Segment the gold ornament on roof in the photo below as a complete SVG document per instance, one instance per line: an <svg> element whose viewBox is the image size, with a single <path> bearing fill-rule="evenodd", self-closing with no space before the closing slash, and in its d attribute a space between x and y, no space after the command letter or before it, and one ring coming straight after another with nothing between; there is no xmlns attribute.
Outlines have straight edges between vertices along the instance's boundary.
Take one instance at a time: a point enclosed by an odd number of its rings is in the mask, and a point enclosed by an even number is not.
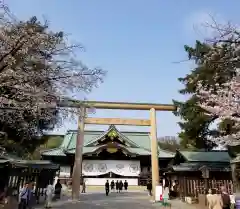
<svg viewBox="0 0 240 209"><path fill-rule="evenodd" d="M117 137L117 133L115 131L111 131L108 135L111 139L115 139L113 138Z"/></svg>
<svg viewBox="0 0 240 209"><path fill-rule="evenodd" d="M107 148L107 152L112 153L116 153L118 149L116 148Z"/></svg>

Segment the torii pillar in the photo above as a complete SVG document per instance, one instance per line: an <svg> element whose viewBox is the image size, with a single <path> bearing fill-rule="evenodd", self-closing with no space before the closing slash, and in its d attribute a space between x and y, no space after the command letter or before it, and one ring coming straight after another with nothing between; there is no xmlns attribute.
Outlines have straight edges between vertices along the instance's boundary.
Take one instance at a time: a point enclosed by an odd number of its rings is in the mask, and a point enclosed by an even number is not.
<svg viewBox="0 0 240 209"><path fill-rule="evenodd" d="M157 132L156 115L156 110L153 108L151 108L150 111L150 121L151 123L150 128L151 146L151 158L152 182L152 186L154 198L155 198L156 190L156 186L160 185L159 184L159 164L158 149Z"/></svg>

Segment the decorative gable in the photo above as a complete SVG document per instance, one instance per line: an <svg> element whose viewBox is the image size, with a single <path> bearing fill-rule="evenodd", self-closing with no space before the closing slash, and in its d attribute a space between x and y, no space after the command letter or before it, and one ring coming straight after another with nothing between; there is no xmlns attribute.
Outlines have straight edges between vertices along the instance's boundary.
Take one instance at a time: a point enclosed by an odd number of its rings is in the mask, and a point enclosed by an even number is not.
<svg viewBox="0 0 240 209"><path fill-rule="evenodd" d="M118 136L117 132L114 130L112 130L107 134L109 138L110 137L113 141L114 138Z"/></svg>
<svg viewBox="0 0 240 209"><path fill-rule="evenodd" d="M117 129L114 125L111 125L108 130L91 141L87 144L86 143L85 147L92 146L97 146L110 143L118 143L125 146L134 148L138 148L139 146L133 142L128 138L125 136L120 132Z"/></svg>

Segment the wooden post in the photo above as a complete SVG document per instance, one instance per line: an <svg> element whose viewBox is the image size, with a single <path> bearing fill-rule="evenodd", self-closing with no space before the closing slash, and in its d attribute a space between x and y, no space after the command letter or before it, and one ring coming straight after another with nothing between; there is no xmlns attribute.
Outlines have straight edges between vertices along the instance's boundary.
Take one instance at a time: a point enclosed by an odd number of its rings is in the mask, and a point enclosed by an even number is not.
<svg viewBox="0 0 240 209"><path fill-rule="evenodd" d="M78 128L76 144L75 155L75 159L72 176L72 199L75 200L79 200L80 189L80 185L82 174L82 156L84 137L84 120L85 116L86 108L82 106L80 109L80 115L78 121Z"/></svg>
<svg viewBox="0 0 240 209"><path fill-rule="evenodd" d="M150 111L150 117L151 125L150 129L151 141L151 157L152 175L152 182L153 196L155 199L155 194L156 186L160 185L159 184L159 170L158 153L158 147L157 134L156 117L156 110L153 108L151 108Z"/></svg>
<svg viewBox="0 0 240 209"><path fill-rule="evenodd" d="M240 158L240 154L237 154L237 157L231 161L232 180L233 184L233 194L235 195L235 199L236 205L240 205L240 185L239 176ZM236 208L238 208L237 206Z"/></svg>

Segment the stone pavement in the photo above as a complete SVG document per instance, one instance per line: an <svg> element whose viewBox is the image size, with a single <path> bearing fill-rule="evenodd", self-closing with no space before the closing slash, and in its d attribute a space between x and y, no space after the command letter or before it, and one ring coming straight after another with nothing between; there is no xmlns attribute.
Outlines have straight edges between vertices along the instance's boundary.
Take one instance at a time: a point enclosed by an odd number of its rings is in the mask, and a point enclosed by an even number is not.
<svg viewBox="0 0 240 209"><path fill-rule="evenodd" d="M93 192L91 193L81 194L80 200L77 202L72 202L69 198L65 197L61 200L57 202L53 203L53 209L80 209L78 208L85 209L146 209L146 208L150 209L154 209L158 208L160 209L163 207L158 203L152 203L146 193L142 192L124 192L119 194L117 193L110 193L110 195L108 196L104 196L106 195L102 192ZM172 203L172 209L191 209L196 208L196 206L190 205L183 203L178 200L173 200ZM34 208L36 209L44 208L39 206Z"/></svg>

